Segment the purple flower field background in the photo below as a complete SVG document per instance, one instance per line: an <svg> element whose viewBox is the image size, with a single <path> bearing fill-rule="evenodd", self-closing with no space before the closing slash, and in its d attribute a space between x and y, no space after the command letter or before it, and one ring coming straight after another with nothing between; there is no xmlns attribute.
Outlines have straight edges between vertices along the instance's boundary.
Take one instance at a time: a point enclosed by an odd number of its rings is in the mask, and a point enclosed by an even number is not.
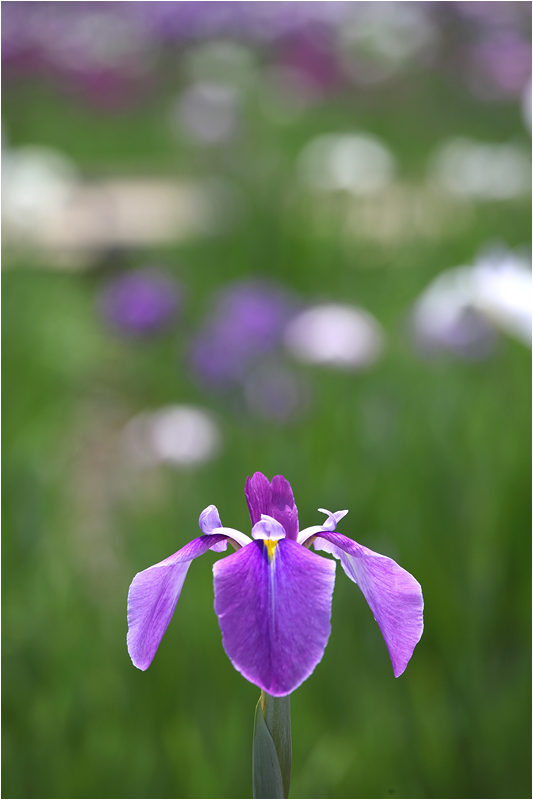
<svg viewBox="0 0 533 800"><path fill-rule="evenodd" d="M321 661L291 697L293 750L291 797L518 798L531 796L531 5L523 2L215 2L8 2L2 3L3 125L2 129L3 361L3 796L17 798L250 797L253 713L260 691L237 672L225 655L213 602L213 566L223 554L211 551L193 563L171 623L147 672L134 668L126 648L126 600L132 577L197 538L199 513L213 503L224 521L249 535L251 527L243 492L247 476L283 474L295 490L301 529L316 524L318 507L349 510L341 534L397 562L420 582L424 596L424 632L403 675L395 680L384 640L360 591L337 569L329 643Z"/></svg>

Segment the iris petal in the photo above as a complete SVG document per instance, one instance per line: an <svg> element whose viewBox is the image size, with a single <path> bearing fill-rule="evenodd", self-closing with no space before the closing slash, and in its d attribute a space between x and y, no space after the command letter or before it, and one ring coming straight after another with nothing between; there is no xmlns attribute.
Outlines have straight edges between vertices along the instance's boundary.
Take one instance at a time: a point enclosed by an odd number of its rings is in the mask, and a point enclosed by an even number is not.
<svg viewBox="0 0 533 800"><path fill-rule="evenodd" d="M261 541L256 541L214 564L215 610L219 620L224 648L233 665L246 678L272 696L288 695L309 676L321 659L330 634L331 605L335 576L335 562L320 557L286 537L269 546Z"/></svg>
<svg viewBox="0 0 533 800"><path fill-rule="evenodd" d="M330 512L326 509L319 508L318 511L325 514L327 518L322 527L327 531L334 532L337 525L339 521L343 519L349 512L348 510L343 510L336 512Z"/></svg>
<svg viewBox="0 0 533 800"><path fill-rule="evenodd" d="M202 536L190 542L170 557L137 574L131 583L128 595L128 631L127 640L129 653L134 665L142 670L146 670L152 661L173 614L180 595L187 572L192 560L203 554L211 547L227 538L220 534Z"/></svg>
<svg viewBox="0 0 533 800"><path fill-rule="evenodd" d="M297 538L298 543L302 544L306 544L308 539L323 531L334 532L338 522L348 514L348 510L344 510L333 513L321 508L317 510L328 517L322 525L314 526L299 531ZM334 548L330 548L326 541L319 544L314 543L315 549L333 553Z"/></svg>
<svg viewBox="0 0 533 800"><path fill-rule="evenodd" d="M298 533L298 513L290 483L281 475L275 476L271 483L261 472L257 472L251 477L246 480L245 493L253 526L261 520L261 515L267 515L273 518L282 525L288 538L296 540Z"/></svg>
<svg viewBox="0 0 533 800"><path fill-rule="evenodd" d="M269 539L278 540L285 537L286 535L285 529L273 518L263 514L260 521L253 526L252 533L252 539Z"/></svg>
<svg viewBox="0 0 533 800"><path fill-rule="evenodd" d="M204 534L211 534L214 530L222 527L222 525L218 510L215 505L210 505L201 512L199 519L199 526ZM227 540L222 540L211 547L212 550L216 552L224 552L227 548L228 544Z"/></svg>
<svg viewBox="0 0 533 800"><path fill-rule="evenodd" d="M215 505L210 505L201 512L199 519L199 526L204 534L210 534L214 529L222 527L220 516L218 510Z"/></svg>
<svg viewBox="0 0 533 800"><path fill-rule="evenodd" d="M224 527L221 522L218 510L215 505L211 505L202 511L199 518L199 526L204 534L223 534L224 538L213 545L210 549L216 552L222 552L226 550L228 545L228 538L241 547L249 543L252 540L248 536L235 529Z"/></svg>
<svg viewBox="0 0 533 800"><path fill-rule="evenodd" d="M423 611L424 603L420 585L414 577L391 559L370 550L339 533L322 532L318 535L314 545L320 547L323 539L334 547L326 548L340 559L345 572L360 588L380 628L389 652L395 678L403 673L423 632Z"/></svg>
<svg viewBox="0 0 533 800"><path fill-rule="evenodd" d="M220 534L227 538L230 543L233 542L240 547L243 547L252 541L250 537L243 533L235 529L224 526L213 530L211 534ZM215 551L218 547L214 546L210 548Z"/></svg>

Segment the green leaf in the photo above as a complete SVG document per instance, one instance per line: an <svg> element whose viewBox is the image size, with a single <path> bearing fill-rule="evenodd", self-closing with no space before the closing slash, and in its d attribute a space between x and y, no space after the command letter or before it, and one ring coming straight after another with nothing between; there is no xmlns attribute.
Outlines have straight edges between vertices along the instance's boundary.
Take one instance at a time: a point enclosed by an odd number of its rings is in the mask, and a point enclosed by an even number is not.
<svg viewBox="0 0 533 800"><path fill-rule="evenodd" d="M291 748L290 697L275 698L263 692L257 705L255 715L253 746L253 798L288 798L292 757Z"/></svg>

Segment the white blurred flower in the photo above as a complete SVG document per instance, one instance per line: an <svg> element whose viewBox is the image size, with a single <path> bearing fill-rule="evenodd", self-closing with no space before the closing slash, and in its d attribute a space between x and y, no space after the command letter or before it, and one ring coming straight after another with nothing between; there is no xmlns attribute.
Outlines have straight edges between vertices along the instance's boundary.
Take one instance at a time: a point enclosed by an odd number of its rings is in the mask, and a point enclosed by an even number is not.
<svg viewBox="0 0 533 800"><path fill-rule="evenodd" d="M380 325L375 318L363 309L349 305L332 303L311 307L296 316L286 328L284 338L285 345L294 357L304 362L327 365L347 369L361 369L373 363L382 353L384 336Z"/></svg>
<svg viewBox="0 0 533 800"><path fill-rule="evenodd" d="M37 235L44 230L52 217L65 209L78 181L78 174L75 165L67 156L52 148L28 145L3 153L2 190L3 221L16 232L31 236Z"/></svg>
<svg viewBox="0 0 533 800"><path fill-rule="evenodd" d="M357 196L371 194L380 190L390 184L394 176L396 167L394 157L387 147L371 134L329 134L317 137L305 146L298 159L299 174L303 183L314 190L325 192L339 190L345 190Z"/></svg>
<svg viewBox="0 0 533 800"><path fill-rule="evenodd" d="M159 464L168 464L178 467L194 467L213 459L219 452L222 441L220 429L211 414L199 407L187 405L172 405L153 412L142 412L131 420L126 426L122 434L123 450L126 457L138 466L153 466Z"/></svg>
<svg viewBox="0 0 533 800"><path fill-rule="evenodd" d="M424 352L447 349L467 357L482 357L489 354L495 342L495 327L527 344L531 344L532 294L531 263L511 252L495 252L477 259L473 266L463 266L444 271L433 280L416 301L412 315L414 334L418 345Z"/></svg>
<svg viewBox="0 0 533 800"><path fill-rule="evenodd" d="M533 299L532 282L531 259L509 252L498 254L488 255L479 259L473 267L473 278L475 299L474 306L503 331L531 346L532 336L532 303Z"/></svg>
<svg viewBox="0 0 533 800"><path fill-rule="evenodd" d="M482 143L466 138L458 137L442 143L430 160L429 168L430 178L441 189L452 194L472 197L482 200L499 200L513 198L531 191L531 159L527 152L520 147L511 143L498 144Z"/></svg>
<svg viewBox="0 0 533 800"><path fill-rule="evenodd" d="M412 313L413 332L418 349L425 354L431 354L440 350L448 350L464 357L477 359L487 356L492 350L496 341L496 336L493 327L474 307L474 296L472 274L472 267L459 267L441 272L423 292L415 303Z"/></svg>
<svg viewBox="0 0 533 800"><path fill-rule="evenodd" d="M195 141L205 145L212 145L229 140L236 134L239 120L239 109L241 102L241 92L234 86L211 82L201 82L191 86L181 95L176 106L175 117L183 131Z"/></svg>
<svg viewBox="0 0 533 800"><path fill-rule="evenodd" d="M340 40L340 51L346 72L355 82L365 85L372 85L389 79L408 61L422 54L427 55L435 45L437 38L436 28L429 18L424 4L403 2L365 2L351 4L351 18L343 23L339 30Z"/></svg>

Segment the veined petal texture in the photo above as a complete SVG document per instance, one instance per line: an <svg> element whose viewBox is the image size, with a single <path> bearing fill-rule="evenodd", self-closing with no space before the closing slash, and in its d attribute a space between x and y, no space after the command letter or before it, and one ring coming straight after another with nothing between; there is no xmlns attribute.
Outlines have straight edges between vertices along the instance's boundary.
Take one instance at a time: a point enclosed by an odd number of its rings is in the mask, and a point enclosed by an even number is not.
<svg viewBox="0 0 533 800"><path fill-rule="evenodd" d="M403 673L423 632L423 611L424 603L420 584L414 577L391 559L370 550L339 533L324 532L317 535L316 543L320 546L321 540L325 540L335 547L338 552L330 551L340 558L344 571L360 588L380 628L389 652L395 678Z"/></svg>
<svg viewBox="0 0 533 800"><path fill-rule="evenodd" d="M128 595L128 608L127 612L128 626L127 643L130 656L134 665L142 670L146 670L152 661L176 607L187 572L192 560L203 554L214 545L227 539L226 535L214 534L199 537L190 542L170 557L137 574L131 583Z"/></svg>
<svg viewBox="0 0 533 800"><path fill-rule="evenodd" d="M246 481L245 492L251 518L252 526L261 520L261 515L267 515L273 518L283 526L286 532L287 538L296 540L298 533L298 513L290 483L281 475L275 476L271 483L261 472L257 472Z"/></svg>
<svg viewBox="0 0 533 800"><path fill-rule="evenodd" d="M331 605L335 576L335 562L318 556L289 538L278 540L273 548L258 540L213 565L215 600L215 608L219 621L224 649L234 666L246 678L269 694L275 696L284 696L295 690L312 672L321 659L330 634Z"/></svg>

